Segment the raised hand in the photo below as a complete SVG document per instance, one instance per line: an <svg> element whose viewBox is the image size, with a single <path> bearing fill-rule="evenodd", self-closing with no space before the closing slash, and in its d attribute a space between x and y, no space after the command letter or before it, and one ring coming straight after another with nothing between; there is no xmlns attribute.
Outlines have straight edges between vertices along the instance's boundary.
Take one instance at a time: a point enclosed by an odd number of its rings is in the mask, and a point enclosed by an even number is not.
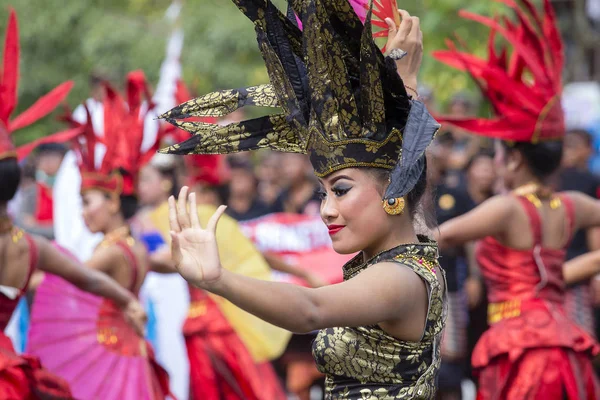
<svg viewBox="0 0 600 400"><path fill-rule="evenodd" d="M417 80L422 60L423 52L423 34L420 28L420 21L418 17L411 16L406 10L398 10L401 17L401 22L398 27L390 17L385 19L389 29L388 40L386 46L388 55L392 50L399 49L407 52L406 56L396 62L398 72L410 92L417 89ZM417 93L409 93L414 95Z"/></svg>
<svg viewBox="0 0 600 400"><path fill-rule="evenodd" d="M218 282L221 277L222 273L216 238L216 226L226 207L221 205L210 219L205 229L201 227L197 212L196 198L195 193L188 194L190 189L185 186L181 189L177 202L172 195L168 200L169 208L169 217L171 232L171 255L177 271L189 282L197 286L204 287Z"/></svg>

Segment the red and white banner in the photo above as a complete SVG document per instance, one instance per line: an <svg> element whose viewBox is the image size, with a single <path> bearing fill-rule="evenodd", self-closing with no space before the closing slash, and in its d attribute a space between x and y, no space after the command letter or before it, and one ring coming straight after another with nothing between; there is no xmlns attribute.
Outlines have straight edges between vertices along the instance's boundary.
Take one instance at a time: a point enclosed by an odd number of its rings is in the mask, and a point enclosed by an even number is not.
<svg viewBox="0 0 600 400"><path fill-rule="evenodd" d="M282 213L275 213L256 219L238 223L245 235L250 238L262 253L272 253L281 257L287 262L306 270L319 276L330 284L342 282L342 266L351 259L353 255L340 255L333 250L330 237L327 228L319 216ZM304 283L299 279L286 275L281 280L297 283Z"/></svg>

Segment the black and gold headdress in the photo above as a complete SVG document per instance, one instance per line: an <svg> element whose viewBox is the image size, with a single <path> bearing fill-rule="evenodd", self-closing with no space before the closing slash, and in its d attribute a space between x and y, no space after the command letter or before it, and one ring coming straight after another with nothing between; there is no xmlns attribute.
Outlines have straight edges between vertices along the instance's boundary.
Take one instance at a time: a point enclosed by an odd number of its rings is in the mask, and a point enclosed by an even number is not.
<svg viewBox="0 0 600 400"><path fill-rule="evenodd" d="M364 25L346 0L290 0L287 17L267 0L233 0L240 10L254 23L260 50L263 56L271 83L242 89L218 91L189 101L160 116L172 124L193 134L190 139L162 150L166 154L220 154L267 148L279 151L309 154L317 176L322 177L341 169L351 167L373 167L393 170L385 199L404 197L413 187L424 169L424 152L439 127L421 102L411 100L397 71L395 61L389 57L384 57L372 37L371 8L367 12ZM190 117L221 117L247 105L280 108L280 113L222 126L184 121ZM303 31L296 25L294 13L300 17Z"/></svg>

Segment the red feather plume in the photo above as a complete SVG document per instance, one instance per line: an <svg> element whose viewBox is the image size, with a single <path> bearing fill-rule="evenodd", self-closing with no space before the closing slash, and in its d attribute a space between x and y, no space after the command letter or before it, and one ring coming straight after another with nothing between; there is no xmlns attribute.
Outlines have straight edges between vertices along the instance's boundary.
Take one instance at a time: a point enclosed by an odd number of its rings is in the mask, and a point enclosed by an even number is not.
<svg viewBox="0 0 600 400"><path fill-rule="evenodd" d="M564 117L560 100L562 89L562 75L564 60L563 45L556 22L556 18L549 0L544 0L543 12L537 9L530 0L496 0L514 10L517 18L514 22L507 18L490 18L464 11L459 13L462 17L479 23L489 27L491 31L488 46L488 58L484 59L459 50L452 41L447 41L448 50L434 52L433 56L440 61L459 70L468 72L473 78L484 95L490 101L496 116L490 119L467 118L463 119L437 117L439 121L451 124L479 135L511 141L536 143L540 140L560 140L565 134ZM496 50L496 35L504 39L500 52Z"/></svg>
<svg viewBox="0 0 600 400"><path fill-rule="evenodd" d="M147 116L153 109L150 91L143 72L135 71L128 74L125 97L121 96L109 83L105 82L104 87L105 94L103 102L104 124L104 134L102 138L94 132L89 111L84 130L75 144L74 148L78 155L82 181L82 191L93 189L98 189L117 195L134 195L137 178L140 170L158 150L163 133L160 130L153 145L146 151L141 150L144 136L144 123ZM95 148L99 142L107 148L101 163L97 168L95 157Z"/></svg>
<svg viewBox="0 0 600 400"><path fill-rule="evenodd" d="M14 157L23 158L29 154L37 145L44 143L61 142L70 138L76 133L66 131L47 136L34 142L16 149L11 139L11 134L16 131L32 124L53 111L67 96L73 85L71 81L63 83L49 93L42 97L34 104L20 115L11 120L10 118L17 105L17 94L19 75L19 63L20 55L18 23L15 11L11 8L5 38L3 58L3 66L0 84L0 158Z"/></svg>

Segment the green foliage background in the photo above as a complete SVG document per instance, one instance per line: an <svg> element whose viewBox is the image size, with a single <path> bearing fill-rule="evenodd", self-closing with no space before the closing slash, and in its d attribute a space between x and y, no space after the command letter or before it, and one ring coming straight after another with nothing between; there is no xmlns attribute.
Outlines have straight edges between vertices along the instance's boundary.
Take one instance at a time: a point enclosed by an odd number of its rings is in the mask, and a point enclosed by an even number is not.
<svg viewBox="0 0 600 400"><path fill-rule="evenodd" d="M100 72L117 84L121 84L126 73L135 69L143 69L151 82L156 82L171 26L164 16L171 0L0 0L0 29L3 33L6 27L9 5L18 12L22 54L18 112L22 111L38 98L61 82L72 79L76 85L69 97L69 102L73 107L89 96L88 77L93 71ZM200 93L221 88L228 88L267 82L267 76L256 43L252 24L237 9L230 0L185 0L181 20L185 34L184 54L182 60L185 80ZM437 97L442 101L452 94L469 87L469 79L434 61L428 54L432 50L444 48L444 40L456 33L475 50L483 50L487 39L487 30L475 23L460 20L456 12L461 8L487 14L498 10L498 5L493 1L469 0L399 0L399 6L421 17L426 53L422 72L421 81L435 88ZM17 142L22 142L60 128L60 124L51 118L46 119L18 135Z"/></svg>

